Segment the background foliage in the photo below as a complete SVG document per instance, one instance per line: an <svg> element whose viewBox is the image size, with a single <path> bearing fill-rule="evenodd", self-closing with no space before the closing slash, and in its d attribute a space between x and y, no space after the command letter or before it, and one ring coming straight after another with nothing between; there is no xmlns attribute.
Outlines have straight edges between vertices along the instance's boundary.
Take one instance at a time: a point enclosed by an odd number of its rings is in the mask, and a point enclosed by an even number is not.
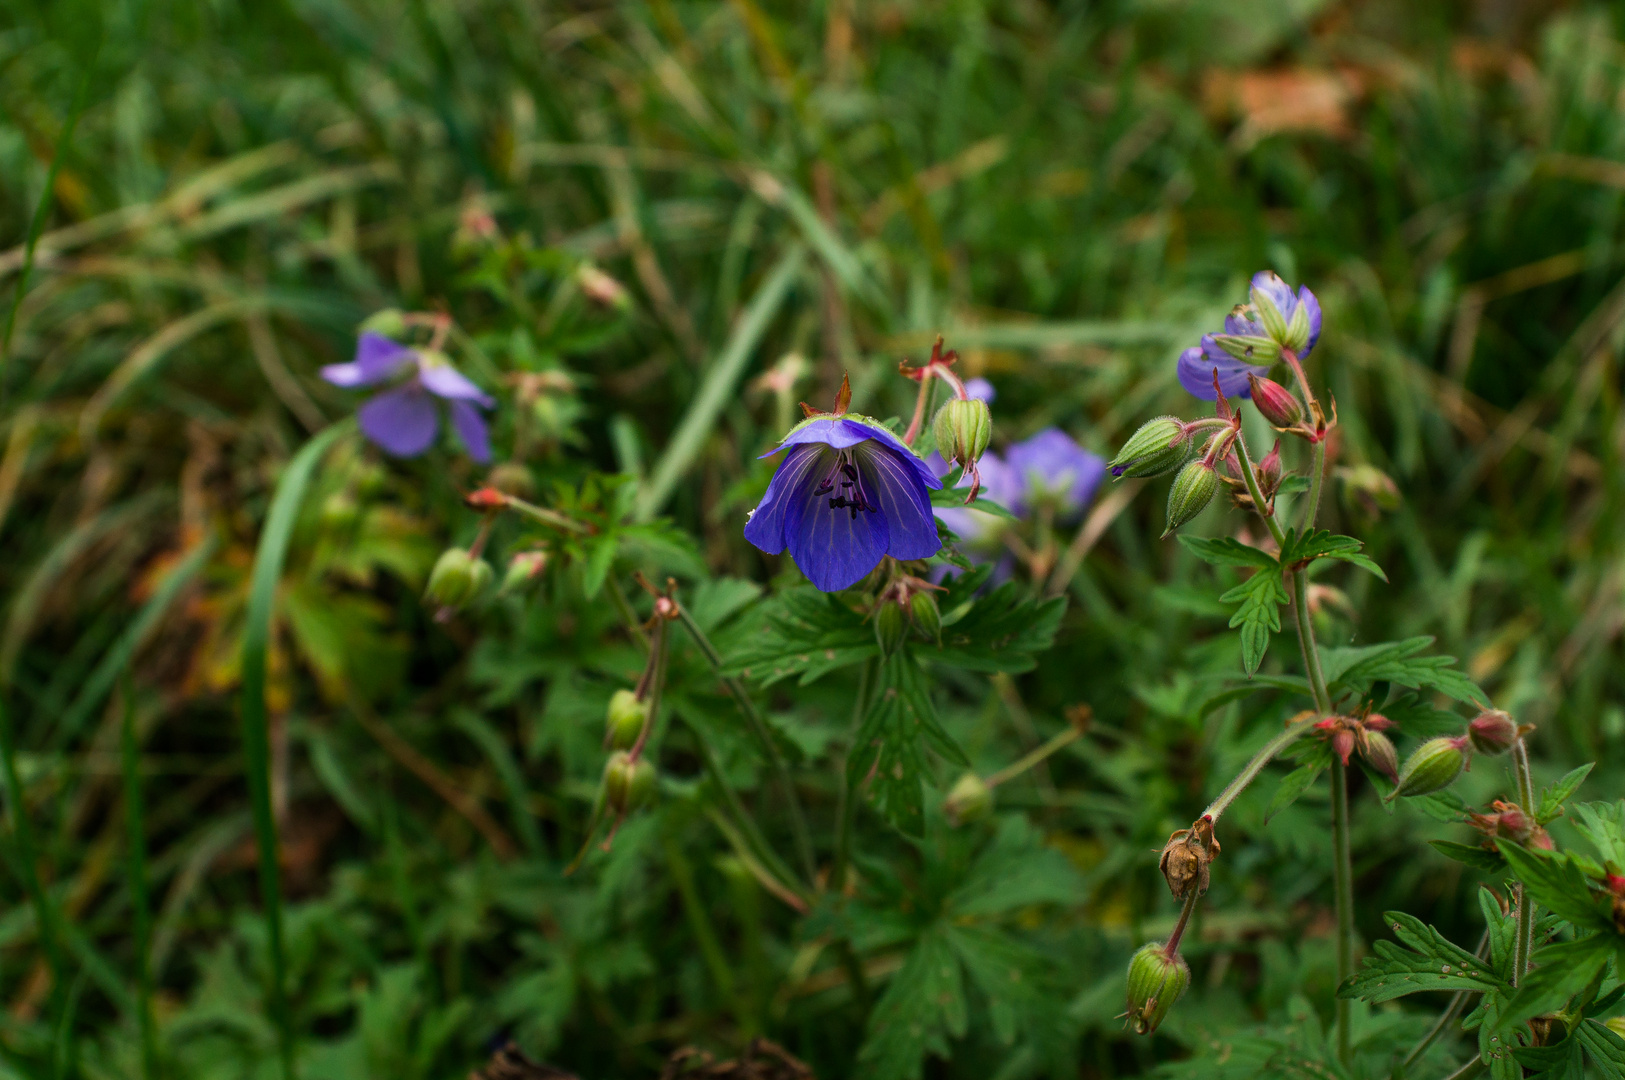
<svg viewBox="0 0 1625 1080"><path fill-rule="evenodd" d="M994 386L1000 443L1055 424L1107 455L1142 419L1182 405L1172 359L1268 266L1317 290L1329 328L1311 363L1338 399L1337 494L1321 523L1363 536L1391 584L1342 565L1325 573L1324 641L1337 646L1429 634L1535 735L1538 781L1593 760L1592 791L1613 795L1623 774L1620 348L1625 61L1617 10L1580 4L1327 2L543 3L520 0L10 1L0 11L0 237L0 299L16 316L0 374L0 684L17 751L0 880L0 1075L129 1076L141 1056L131 907L143 880L155 911L148 960L165 1076L269 1076L276 1056L238 703L250 573L275 482L299 444L353 406L313 373L348 356L358 320L382 306L448 310L463 370L503 396L498 442L520 447L541 501L644 526L557 558L539 593L437 622L419 595L436 552L479 527L458 499L482 474L449 448L404 464L343 437L314 473L278 584L267 680L290 998L304 1077L462 1077L505 1037L583 1077L652 1076L685 1043L733 1057L755 1033L777 1039L824 1077L1133 1075L1261 1022L1314 1029L1332 995L1324 791L1312 791L1263 826L1274 783L1259 784L1232 810L1206 916L1186 940L1194 988L1154 1040L1132 1040L1117 1024L1126 956L1173 921L1153 853L1286 718L1271 692L1216 695L1239 661L1206 567L1162 532L1161 487L1118 501L1075 575L1053 648L993 673L938 666L927 704L985 774L1062 729L1069 708L1093 708L1089 735L1000 791L994 822L950 830L928 786L922 840L860 814L855 897L797 912L762 888L716 821L703 744L783 854L793 849L767 770L705 661L677 634L658 802L567 878L596 789L604 704L643 664L604 583L671 573L695 618L738 656L799 578L739 535L771 468L760 461L800 396L822 406L847 370L863 412L907 415L912 387L890 373L940 333ZM1423 843L1469 835L1405 807L1388 815L1356 778L1355 861L1362 937L1385 937L1381 912L1398 907L1469 943L1482 932L1476 874ZM822 839L829 835L859 669L756 687ZM144 877L130 873L119 739L128 707L146 793ZM597 265L631 291L624 309L583 295L581 265ZM46 213L26 296L16 292L41 194ZM41 928L26 895L32 866L60 926ZM1469 802L1505 787L1488 762L1463 783ZM1373 469L1392 477L1403 497L1373 499ZM1382 1021L1424 1028L1430 1014L1394 1009ZM956 771L930 757L936 790Z"/></svg>

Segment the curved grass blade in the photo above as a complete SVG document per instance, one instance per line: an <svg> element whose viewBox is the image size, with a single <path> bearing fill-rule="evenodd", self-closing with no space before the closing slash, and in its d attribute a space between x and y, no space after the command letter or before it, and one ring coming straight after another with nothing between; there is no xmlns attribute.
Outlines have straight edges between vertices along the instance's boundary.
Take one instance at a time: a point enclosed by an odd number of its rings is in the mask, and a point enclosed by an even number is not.
<svg viewBox="0 0 1625 1080"><path fill-rule="evenodd" d="M137 1011L141 1050L142 1080L156 1080L158 1073L156 1033L151 1005L151 983L148 950L151 927L149 887L146 864L146 846L143 793L139 768L133 697L128 670L125 670L122 689L123 707L121 744L128 836L128 868L133 904L133 931L135 940Z"/></svg>
<svg viewBox="0 0 1625 1080"><path fill-rule="evenodd" d="M272 619L278 585L298 510L318 461L337 439L351 430L351 421L333 425L307 442L290 461L279 480L255 556L243 644L242 673L243 693L241 706L245 761L259 860L259 869L271 963L270 1007L278 1035L283 1077L294 1080L294 1043L286 991L282 930L281 889L276 830L271 803L268 725L265 691Z"/></svg>

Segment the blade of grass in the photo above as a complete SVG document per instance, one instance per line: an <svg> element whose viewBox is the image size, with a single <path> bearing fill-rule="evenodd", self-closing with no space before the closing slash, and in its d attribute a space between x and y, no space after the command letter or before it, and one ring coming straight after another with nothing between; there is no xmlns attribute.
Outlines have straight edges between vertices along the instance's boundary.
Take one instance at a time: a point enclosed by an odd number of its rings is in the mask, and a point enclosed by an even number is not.
<svg viewBox="0 0 1625 1080"><path fill-rule="evenodd" d="M38 875L35 840L16 764L10 711L4 698L0 696L0 777L3 781L12 817L11 837L13 850L25 890L34 909L39 935L52 976L52 996L60 1004L65 986L66 965L54 904L43 888Z"/></svg>
<svg viewBox="0 0 1625 1080"><path fill-rule="evenodd" d="M142 1080L156 1080L158 1073L156 1034L151 1006L151 987L148 948L151 928L149 886L147 877L144 808L134 716L134 703L129 674L126 668L122 685L123 719L121 736L122 762L128 835L128 868L133 907L133 925L136 972L137 1015L141 1046Z"/></svg>
<svg viewBox="0 0 1625 1080"><path fill-rule="evenodd" d="M707 371L699 389L653 471L648 485L639 494L633 516L640 521L650 520L663 508L681 477L700 450L764 334L788 294L804 259L804 247L795 243L780 258L744 312L721 355Z"/></svg>
<svg viewBox="0 0 1625 1080"><path fill-rule="evenodd" d="M153 594L82 685L80 693L63 715L50 741L53 747L60 748L69 744L89 716L107 695L132 656L181 591L207 562L217 545L214 536L210 535L168 571Z"/></svg>
<svg viewBox="0 0 1625 1080"><path fill-rule="evenodd" d="M276 827L271 806L270 757L266 694L267 664L276 594L298 511L314 471L323 454L353 427L350 420L333 425L307 442L290 461L279 480L255 556L243 643L241 707L245 763L257 844L262 900L264 905L271 966L270 1009L277 1032L284 1080L294 1080L294 1036L287 1002L282 934L281 889Z"/></svg>
<svg viewBox="0 0 1625 1080"><path fill-rule="evenodd" d="M20 305L26 292L37 249L37 245L49 210L56 181L62 162L85 104L96 62L93 54L83 73L56 143L40 197L31 220L24 249L23 262L14 291L3 334L0 338L0 408L4 407L6 396L6 370L10 356L10 346Z"/></svg>

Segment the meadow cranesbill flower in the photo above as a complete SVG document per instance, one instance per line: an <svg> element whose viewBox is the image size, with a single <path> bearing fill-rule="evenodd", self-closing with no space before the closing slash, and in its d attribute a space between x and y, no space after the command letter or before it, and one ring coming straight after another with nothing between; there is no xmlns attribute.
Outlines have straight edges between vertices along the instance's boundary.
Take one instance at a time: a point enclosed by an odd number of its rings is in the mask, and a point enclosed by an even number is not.
<svg viewBox="0 0 1625 1080"><path fill-rule="evenodd" d="M362 433L392 456L410 457L422 454L432 445L439 428L439 413L433 399L437 397L447 402L454 430L472 458L481 463L489 462L491 455L487 425L479 410L493 407L496 402L456 370L441 352L409 348L377 333L365 330L360 337L353 362L322 367L321 377L334 385L346 388L377 385L409 372L408 379L370 398L356 413Z"/></svg>
<svg viewBox="0 0 1625 1080"><path fill-rule="evenodd" d="M1068 435L1056 428L1048 428L1025 440L1010 446L1004 460L1020 485L1019 495L1011 509L1018 514L1038 501L1053 501L1062 519L1078 514L1092 499L1106 472L1106 460L1080 446Z"/></svg>
<svg viewBox="0 0 1625 1080"><path fill-rule="evenodd" d="M1323 317L1317 299L1305 285L1295 292L1273 271L1262 271L1252 276L1252 290L1256 303L1237 307L1225 320L1223 334L1204 334L1199 345L1184 350L1178 359L1177 372L1182 386L1195 397L1209 401L1217 400L1213 374L1218 373L1218 391L1227 396L1250 396L1249 374L1262 378L1279 356L1281 347L1290 347L1300 360L1312 350L1320 335ZM1266 316L1257 310L1265 302L1275 309Z"/></svg>
<svg viewBox="0 0 1625 1080"><path fill-rule="evenodd" d="M788 449L758 507L752 513L743 532L747 541L771 555L788 549L798 568L820 590L831 593L852 586L869 574L886 554L903 561L930 557L941 549L928 491L942 486L925 461L876 421L854 415L825 413L802 421L768 456Z"/></svg>

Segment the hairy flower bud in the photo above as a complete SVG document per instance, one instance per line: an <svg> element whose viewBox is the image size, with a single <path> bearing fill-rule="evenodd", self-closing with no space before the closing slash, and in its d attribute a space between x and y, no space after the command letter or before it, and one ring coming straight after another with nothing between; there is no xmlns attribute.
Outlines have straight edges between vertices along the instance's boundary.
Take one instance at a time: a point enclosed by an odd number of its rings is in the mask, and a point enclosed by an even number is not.
<svg viewBox="0 0 1625 1080"><path fill-rule="evenodd" d="M1485 710L1468 725L1468 736L1475 751L1488 755L1498 755L1511 749L1519 734L1518 726L1508 713L1501 710Z"/></svg>
<svg viewBox="0 0 1625 1080"><path fill-rule="evenodd" d="M626 750L634 745L642 731L649 714L649 705L647 701L640 701L634 692L623 688L614 692L607 707L605 745L616 750Z"/></svg>
<svg viewBox="0 0 1625 1080"><path fill-rule="evenodd" d="M1189 968L1182 956L1168 953L1164 944L1159 942L1145 945L1134 955L1129 966L1127 992L1127 1024L1138 1034L1145 1035L1154 1032L1186 989L1190 980Z"/></svg>
<svg viewBox="0 0 1625 1080"><path fill-rule="evenodd" d="M547 564L547 553L543 551L525 551L514 554L509 561L498 595L506 595L523 590L533 583L541 574Z"/></svg>
<svg viewBox="0 0 1625 1080"><path fill-rule="evenodd" d="M1442 736L1427 741L1416 750L1405 763L1399 774L1395 789L1387 798L1422 796L1440 790L1454 782L1467 767L1468 738L1464 736L1451 737Z"/></svg>
<svg viewBox="0 0 1625 1080"><path fill-rule="evenodd" d="M1396 748L1390 739L1379 730L1363 729L1359 733L1357 739L1359 751L1369 765L1396 783L1398 778L1398 762Z"/></svg>
<svg viewBox="0 0 1625 1080"><path fill-rule="evenodd" d="M625 750L616 750L607 761L603 773L600 793L606 806L616 814L624 814L651 801L657 784L657 773L652 763L643 757L634 762Z"/></svg>
<svg viewBox="0 0 1625 1080"><path fill-rule="evenodd" d="M445 608L458 609L473 601L483 592L494 575L489 564L461 548L449 548L441 554L431 572L425 593L426 597Z"/></svg>
<svg viewBox="0 0 1625 1080"><path fill-rule="evenodd" d="M907 632L906 616L901 605L893 601L886 601L881 604L874 614L874 625L876 638L883 655L890 655L904 642Z"/></svg>
<svg viewBox="0 0 1625 1080"><path fill-rule="evenodd" d="M1187 462L1195 448L1194 441L1185 437L1183 422L1172 416L1159 416L1143 424L1128 440L1110 463L1111 474L1117 478L1127 477L1136 478L1155 477L1172 471Z"/></svg>
<svg viewBox="0 0 1625 1080"><path fill-rule="evenodd" d="M1219 479L1213 466L1204 460L1190 461L1180 471L1171 485L1166 514L1165 536L1196 517L1212 499L1219 485Z"/></svg>
<svg viewBox="0 0 1625 1080"><path fill-rule="evenodd" d="M939 606L929 591L919 591L912 594L909 600L911 618L916 628L929 639L940 642L942 621Z"/></svg>
<svg viewBox="0 0 1625 1080"><path fill-rule="evenodd" d="M973 772L966 772L954 785L945 799L943 809L950 822L956 826L982 819L992 812L994 801L993 791L982 778Z"/></svg>
<svg viewBox="0 0 1625 1080"><path fill-rule="evenodd" d="M1248 377L1252 400L1266 420L1273 426L1279 428L1289 428L1301 423L1304 414L1301 404L1296 394L1274 381L1249 372Z"/></svg>
<svg viewBox="0 0 1625 1080"><path fill-rule="evenodd" d="M945 460L967 466L979 459L986 451L991 439L992 423L990 410L986 402L975 398L964 400L953 399L945 403L937 413L933 423L933 431L938 452Z"/></svg>

